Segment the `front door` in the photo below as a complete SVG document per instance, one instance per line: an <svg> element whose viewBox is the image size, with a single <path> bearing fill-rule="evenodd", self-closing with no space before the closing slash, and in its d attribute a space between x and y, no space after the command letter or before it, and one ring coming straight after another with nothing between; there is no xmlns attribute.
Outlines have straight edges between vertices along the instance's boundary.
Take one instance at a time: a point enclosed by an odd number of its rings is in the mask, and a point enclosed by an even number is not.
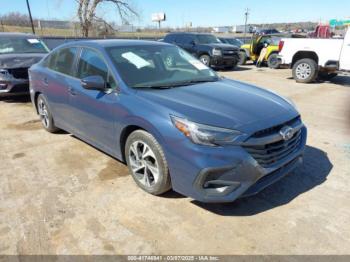
<svg viewBox="0 0 350 262"><path fill-rule="evenodd" d="M116 86L115 81L109 74L108 66L97 50L85 48L82 51L78 64L77 73L77 79L70 85L70 105L72 109L72 119L74 119L74 129L77 134L96 146L108 152L115 150L117 145L116 127L115 126L117 116L115 114L119 104L119 97L117 92L113 91L107 93L102 91L92 90L87 90L82 87L80 80L86 77L99 75L103 77L106 82L111 88L112 91Z"/></svg>

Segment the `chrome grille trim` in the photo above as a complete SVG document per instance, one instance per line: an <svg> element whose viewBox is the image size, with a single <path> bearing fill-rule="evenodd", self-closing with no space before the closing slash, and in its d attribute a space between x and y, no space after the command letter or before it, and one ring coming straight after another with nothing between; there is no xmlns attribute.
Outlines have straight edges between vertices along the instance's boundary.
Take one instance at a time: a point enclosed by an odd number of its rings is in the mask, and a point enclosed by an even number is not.
<svg viewBox="0 0 350 262"><path fill-rule="evenodd" d="M279 133L265 137L259 138L252 138L247 141L242 145L245 150L264 168L268 168L286 158L290 155L298 151L300 145L302 141L302 133L301 128L304 126L301 124L294 128L294 133L291 139L286 141L282 139L281 135Z"/></svg>

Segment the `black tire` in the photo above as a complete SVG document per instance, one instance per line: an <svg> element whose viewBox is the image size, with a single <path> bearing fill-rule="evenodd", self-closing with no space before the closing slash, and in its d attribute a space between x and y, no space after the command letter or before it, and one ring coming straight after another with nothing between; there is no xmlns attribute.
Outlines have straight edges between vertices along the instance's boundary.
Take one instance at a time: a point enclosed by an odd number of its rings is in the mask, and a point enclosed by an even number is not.
<svg viewBox="0 0 350 262"><path fill-rule="evenodd" d="M278 57L278 54L276 53L271 54L268 58L267 63L267 64L269 68L274 69L278 69L280 67L281 61Z"/></svg>
<svg viewBox="0 0 350 262"><path fill-rule="evenodd" d="M299 60L294 64L292 72L293 72L293 78L299 83L310 83L315 81L317 77L318 73L318 66L315 60L307 58Z"/></svg>
<svg viewBox="0 0 350 262"><path fill-rule="evenodd" d="M332 79L338 75L337 73L332 73L321 71L320 73L319 71L318 78L321 80L327 81Z"/></svg>
<svg viewBox="0 0 350 262"><path fill-rule="evenodd" d="M149 133L145 131L141 130L137 130L131 133L127 139L125 147L125 156L128 167L131 174L137 185L145 191L151 194L156 195L160 195L170 190L171 188L171 181L169 173L168 165L162 148L154 137ZM147 173L148 181L153 184L148 185L148 186L143 183L143 179L140 179L140 175L142 175L134 172L132 167L135 159L133 161L133 150L131 146L138 145L139 141L150 148L152 152L155 157L156 162L150 162L154 159L143 159L138 162L147 162L153 166L157 166L159 171L157 181L152 172L150 172L151 169L146 170L146 166L144 170L140 170L141 173ZM140 148L136 149L140 154L142 149L142 144L140 144ZM134 165L135 168L140 168Z"/></svg>
<svg viewBox="0 0 350 262"><path fill-rule="evenodd" d="M45 130L51 133L55 133L59 131L60 129L55 126L53 117L47 102L46 98L41 94L40 94L37 99L36 103L38 112L43 126Z"/></svg>
<svg viewBox="0 0 350 262"><path fill-rule="evenodd" d="M239 60L238 65L245 65L248 59L247 55L245 51L241 50L239 53Z"/></svg>
<svg viewBox="0 0 350 262"><path fill-rule="evenodd" d="M209 55L203 54L205 55L201 55L199 58L200 61L205 65L209 67L210 65L211 59Z"/></svg>

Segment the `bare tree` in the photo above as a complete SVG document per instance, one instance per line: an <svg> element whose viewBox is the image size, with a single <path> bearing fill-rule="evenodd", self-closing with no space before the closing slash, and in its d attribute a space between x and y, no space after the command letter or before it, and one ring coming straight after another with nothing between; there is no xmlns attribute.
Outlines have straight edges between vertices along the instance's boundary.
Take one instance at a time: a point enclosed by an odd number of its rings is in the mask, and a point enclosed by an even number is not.
<svg viewBox="0 0 350 262"><path fill-rule="evenodd" d="M104 19L96 16L96 10L99 5L103 3L112 3L116 8L123 23L128 21L132 16L138 16L137 12L131 7L128 0L76 0L78 3L78 9L77 13L79 20L82 34L85 38L89 36L89 30L92 28L93 22L102 21L105 25L109 25L110 28L112 28Z"/></svg>

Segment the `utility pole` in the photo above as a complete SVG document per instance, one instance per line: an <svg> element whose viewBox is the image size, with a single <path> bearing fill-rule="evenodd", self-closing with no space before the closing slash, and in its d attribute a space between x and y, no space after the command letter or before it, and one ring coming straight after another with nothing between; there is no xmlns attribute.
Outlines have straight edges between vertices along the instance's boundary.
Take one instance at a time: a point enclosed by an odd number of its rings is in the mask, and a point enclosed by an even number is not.
<svg viewBox="0 0 350 262"><path fill-rule="evenodd" d="M28 11L31 24L33 34L35 34L34 24L33 21L31 13L30 5L29 4L29 0L26 0Z"/></svg>
<svg viewBox="0 0 350 262"><path fill-rule="evenodd" d="M246 40L247 28L247 24L250 10L247 8L245 12L245 21L244 36L244 40Z"/></svg>

